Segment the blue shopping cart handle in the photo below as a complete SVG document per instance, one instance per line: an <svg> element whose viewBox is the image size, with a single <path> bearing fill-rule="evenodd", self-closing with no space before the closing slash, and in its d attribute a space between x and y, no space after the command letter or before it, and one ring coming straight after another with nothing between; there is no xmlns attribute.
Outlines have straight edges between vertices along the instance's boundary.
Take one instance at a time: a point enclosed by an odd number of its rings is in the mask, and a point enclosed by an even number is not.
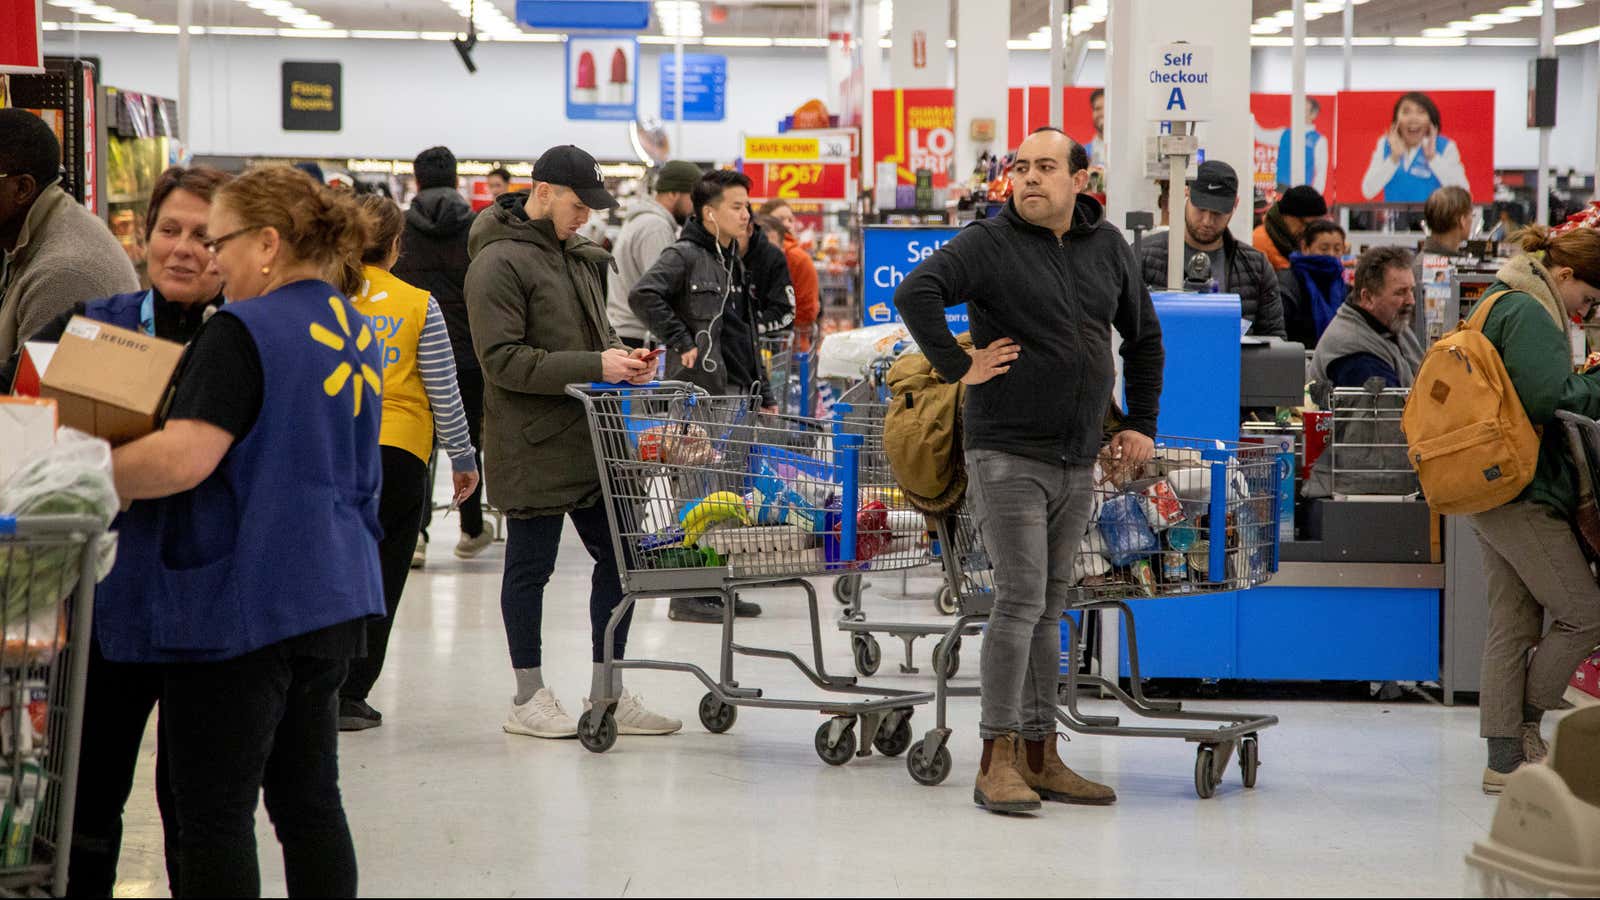
<svg viewBox="0 0 1600 900"><path fill-rule="evenodd" d="M0 515L0 535L13 536L16 534L17 519L13 516L5 515Z"/></svg>
<svg viewBox="0 0 1600 900"><path fill-rule="evenodd" d="M677 382L652 381L644 384L634 384L627 382L608 383L604 382L589 382L588 389L595 391L617 391L659 389L663 387L678 384Z"/></svg>

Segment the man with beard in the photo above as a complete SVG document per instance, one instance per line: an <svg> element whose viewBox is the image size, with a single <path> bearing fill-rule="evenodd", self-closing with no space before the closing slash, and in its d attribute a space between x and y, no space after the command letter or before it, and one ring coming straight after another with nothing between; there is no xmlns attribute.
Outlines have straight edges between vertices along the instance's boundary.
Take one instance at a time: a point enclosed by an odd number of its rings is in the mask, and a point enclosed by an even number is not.
<svg viewBox="0 0 1600 900"><path fill-rule="evenodd" d="M652 343L648 325L634 313L628 302L628 296L641 277L653 266L664 250L678 239L679 230L693 212L691 192L703 173L693 162L674 160L665 164L657 175L654 194L629 208L612 252L619 270L608 282L607 315L622 341L631 348L643 348Z"/></svg>
<svg viewBox="0 0 1600 900"><path fill-rule="evenodd" d="M1190 273L1201 271L1210 273L1189 287L1205 291L1230 293L1240 296L1242 317L1252 322L1250 334L1286 338L1285 323L1275 273L1264 254L1234 238L1227 227L1238 206L1238 179L1231 165L1210 159L1199 166L1196 180L1189 185L1185 210L1186 282L1191 281ZM1141 240L1140 253L1144 280L1151 290L1167 290L1169 231ZM1197 255L1205 258L1203 264L1193 260Z"/></svg>

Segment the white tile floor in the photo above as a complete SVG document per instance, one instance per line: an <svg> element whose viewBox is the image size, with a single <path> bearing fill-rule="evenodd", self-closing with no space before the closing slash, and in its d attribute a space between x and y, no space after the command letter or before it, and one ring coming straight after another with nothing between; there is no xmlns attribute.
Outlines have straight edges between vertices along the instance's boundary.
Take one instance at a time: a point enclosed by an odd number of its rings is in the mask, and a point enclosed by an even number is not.
<svg viewBox="0 0 1600 900"><path fill-rule="evenodd" d="M406 592L385 672L371 701L386 715L384 727L342 739L343 792L361 863L361 893L372 896L693 895L961 896L966 895L1456 895L1467 885L1463 854L1487 830L1494 807L1477 786L1483 762L1476 710L1417 703L1237 702L1217 705L1274 712L1283 723L1263 736L1260 785L1246 792L1234 767L1215 798L1201 802L1192 790L1193 747L1177 741L1079 738L1063 749L1069 763L1117 788L1121 800L1109 809L1049 805L1037 818L1003 818L978 811L969 799L978 752L975 699L952 702L954 773L941 787L918 787L900 759L871 758L831 769L812 750L815 714L747 709L725 736L704 733L694 711L704 688L685 675L629 672L629 686L689 725L669 738L622 738L610 753L594 756L576 744L507 736L499 730L513 686L497 600L503 544L470 564L453 559L453 521L438 525L427 571L414 574ZM578 709L589 682L587 559L570 528L545 613L546 676L570 709ZM154 742L150 739L130 805L119 895L162 896L166 891L149 765ZM715 665L717 627L669 622L660 602L638 610L631 647L638 654ZM798 594L754 595L767 614L740 631L749 643L804 651L806 628ZM748 659L738 668L745 685L797 693L809 687L787 664ZM265 892L283 896L281 863L264 813L259 820ZM931 617L928 600L889 599L875 607L890 614ZM829 667L849 672L848 640L829 629ZM887 685L930 685L927 677L897 675L891 654L878 678ZM977 640L965 643L962 681L977 677ZM912 722L919 736L933 718L925 710ZM876 586L898 591L897 577Z"/></svg>

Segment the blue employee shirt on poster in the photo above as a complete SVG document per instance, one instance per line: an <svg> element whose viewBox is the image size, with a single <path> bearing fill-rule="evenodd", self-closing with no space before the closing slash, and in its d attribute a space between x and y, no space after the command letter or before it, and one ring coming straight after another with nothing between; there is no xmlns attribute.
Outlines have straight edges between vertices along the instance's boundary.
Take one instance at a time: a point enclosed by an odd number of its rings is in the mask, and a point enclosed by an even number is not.
<svg viewBox="0 0 1600 900"><path fill-rule="evenodd" d="M706 54L685 54L683 58L685 76L683 104L685 121L723 121L725 117L727 70L727 57L718 55ZM661 117L664 121L675 121L676 78L675 73L675 54L665 53L660 57Z"/></svg>
<svg viewBox="0 0 1600 900"><path fill-rule="evenodd" d="M631 121L637 119L638 75L637 71L638 47L636 38L602 37L570 37L566 43L566 119L573 120ZM619 49L622 53L622 66L617 66Z"/></svg>
<svg viewBox="0 0 1600 900"><path fill-rule="evenodd" d="M902 321L894 303L895 290L912 269L955 236L960 229L940 227L905 227L884 226L864 228L863 240L863 324L868 326ZM965 304L946 308L946 317L953 334L968 330L968 312Z"/></svg>

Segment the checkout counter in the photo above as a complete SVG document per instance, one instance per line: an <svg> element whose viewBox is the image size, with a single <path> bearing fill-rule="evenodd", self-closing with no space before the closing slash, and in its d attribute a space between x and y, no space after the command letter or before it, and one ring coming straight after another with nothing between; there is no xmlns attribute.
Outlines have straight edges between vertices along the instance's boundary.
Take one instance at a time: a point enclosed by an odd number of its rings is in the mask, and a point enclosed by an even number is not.
<svg viewBox="0 0 1600 900"><path fill-rule="evenodd" d="M1441 520L1422 501L1398 497L1303 500L1297 474L1295 540L1281 542L1279 574L1266 586L1229 594L1142 600L1136 605L1141 672L1145 677L1287 680L1439 681L1449 703L1457 691L1476 691L1486 605L1476 539L1465 521ZM1243 409L1303 404L1306 356L1299 344L1239 336L1240 308L1236 295L1159 293L1152 297L1164 332L1166 364L1159 430L1162 434L1238 440Z"/></svg>

